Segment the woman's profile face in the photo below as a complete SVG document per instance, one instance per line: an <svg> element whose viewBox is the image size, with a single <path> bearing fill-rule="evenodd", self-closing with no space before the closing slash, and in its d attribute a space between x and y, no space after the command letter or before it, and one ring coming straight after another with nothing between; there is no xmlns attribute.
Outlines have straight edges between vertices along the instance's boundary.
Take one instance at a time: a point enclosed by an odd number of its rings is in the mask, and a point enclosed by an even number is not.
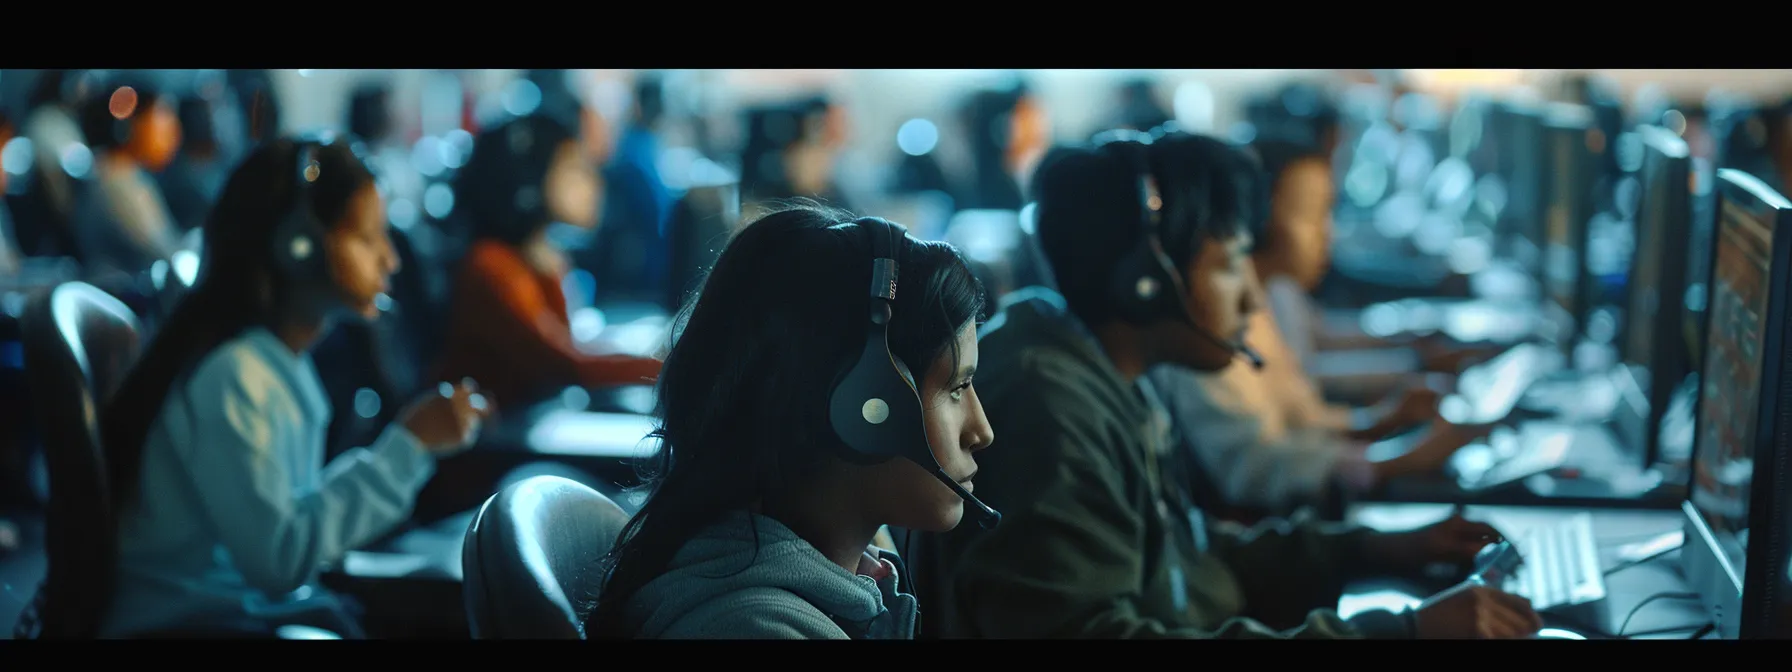
<svg viewBox="0 0 1792 672"><path fill-rule="evenodd" d="M550 216L555 220L583 228L594 227L597 222L601 185L595 167L589 160L578 142L569 140L557 149L544 179L543 190Z"/></svg>
<svg viewBox="0 0 1792 672"><path fill-rule="evenodd" d="M1284 251L1283 269L1304 287L1314 288L1322 281L1329 268L1332 243L1332 211L1335 204L1335 191L1329 166L1320 160L1303 160L1289 167L1276 187L1272 209L1272 225L1277 227L1278 243Z"/></svg>
<svg viewBox="0 0 1792 672"><path fill-rule="evenodd" d="M399 267L398 257L388 233L388 223L383 200L374 185L370 183L355 191L343 219L333 225L326 236L327 258L331 277L344 304L358 315L368 319L375 319L379 316L378 297L388 290L388 279Z"/></svg>
<svg viewBox="0 0 1792 672"><path fill-rule="evenodd" d="M930 364L918 381L927 438L934 456L946 474L968 490L975 490L971 480L979 469L972 455L993 443L994 433L971 383L979 359L975 323L965 325L956 338L956 362L951 348ZM891 509L882 516L887 524L924 532L946 532L956 527L963 517L965 501L924 469L906 460L894 460L874 466L867 487L860 490L873 502L885 502Z"/></svg>

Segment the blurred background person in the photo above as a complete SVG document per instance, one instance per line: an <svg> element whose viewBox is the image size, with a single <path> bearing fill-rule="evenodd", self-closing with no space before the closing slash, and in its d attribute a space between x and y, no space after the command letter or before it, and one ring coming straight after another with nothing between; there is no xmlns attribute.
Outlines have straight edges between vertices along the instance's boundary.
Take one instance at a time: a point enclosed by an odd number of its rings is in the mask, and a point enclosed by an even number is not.
<svg viewBox="0 0 1792 672"><path fill-rule="evenodd" d="M174 100L146 85L119 84L108 87L108 92L85 102L80 112L81 127L93 154L94 187L92 197L80 200L73 223L87 265L131 275L148 269L154 261L170 259L179 247L178 230L153 174L166 168L180 146L181 130Z"/></svg>
<svg viewBox="0 0 1792 672"><path fill-rule="evenodd" d="M455 303L435 379L476 378L500 405L520 407L550 398L568 385L604 386L647 383L658 373L658 361L648 358L586 354L573 337L562 282L571 268L564 253L548 234L555 223L584 228L595 226L600 185L574 131L550 115L531 115L504 123L482 134L456 185L460 206L470 219L473 242L461 264L453 295Z"/></svg>

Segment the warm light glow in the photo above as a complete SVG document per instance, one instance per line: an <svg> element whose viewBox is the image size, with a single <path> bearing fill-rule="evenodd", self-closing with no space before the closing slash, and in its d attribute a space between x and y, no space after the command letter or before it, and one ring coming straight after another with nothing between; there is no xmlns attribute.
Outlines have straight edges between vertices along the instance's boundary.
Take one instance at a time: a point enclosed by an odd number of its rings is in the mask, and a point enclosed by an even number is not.
<svg viewBox="0 0 1792 672"><path fill-rule="evenodd" d="M122 120L130 117L134 112L138 104L138 94L133 88L126 86L114 91L108 101L108 108L114 118Z"/></svg>
<svg viewBox="0 0 1792 672"><path fill-rule="evenodd" d="M1421 88L1439 87L1443 88L1494 87L1517 85L1524 80L1526 71L1522 69L1415 69L1406 71L1414 85Z"/></svg>

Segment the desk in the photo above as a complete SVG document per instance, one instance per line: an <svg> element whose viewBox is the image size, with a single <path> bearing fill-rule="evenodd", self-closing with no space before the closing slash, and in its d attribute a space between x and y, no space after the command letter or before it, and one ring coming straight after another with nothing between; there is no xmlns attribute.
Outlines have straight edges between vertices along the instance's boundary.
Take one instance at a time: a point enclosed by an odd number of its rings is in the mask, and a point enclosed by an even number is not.
<svg viewBox="0 0 1792 672"><path fill-rule="evenodd" d="M1562 478L1546 473L1480 490L1465 490L1453 476L1441 474L1402 477L1388 481L1359 500L1378 503L1404 503L1475 504L1491 506L1543 506L1570 508L1677 510L1685 491L1672 485L1658 473L1638 468L1609 428L1600 423L1564 423L1563 429L1570 433L1563 467L1581 472L1579 478ZM1484 441L1464 447L1452 458L1455 469L1471 474L1491 466L1494 452ZM1371 460L1384 461L1413 450L1420 436L1415 433L1372 444L1369 455Z"/></svg>
<svg viewBox="0 0 1792 672"><path fill-rule="evenodd" d="M622 486L632 485L637 479L636 460L651 455L657 444L644 438L654 428L652 419L645 415L575 411L560 408L516 415L487 427L474 448L439 462L436 475L419 495L414 518L420 522L431 523L478 506L496 492L507 476L535 463L553 463L596 478L600 483L589 483L592 478L574 478L587 483L626 508L630 505L618 497Z"/></svg>
<svg viewBox="0 0 1792 672"><path fill-rule="evenodd" d="M1678 563L1678 550L1650 561L1605 576L1608 596L1597 611L1602 622L1589 624L1614 634L1628 614L1645 600L1657 594L1689 592ZM1616 565L1614 548L1680 529L1683 517L1676 511L1640 510L1592 510L1593 526L1603 568ZM1647 604L1631 618L1626 632L1643 633L1686 627L1675 632L1645 635L1636 638L1683 639L1711 620L1696 600L1661 598ZM1418 528L1448 518L1452 506L1431 504L1378 504L1354 506L1348 517L1353 521L1382 531L1398 531ZM1403 608L1417 605L1421 598L1413 588L1393 582L1371 581L1350 586L1338 608L1345 616L1374 608ZM1488 522L1506 534L1515 535L1532 526L1554 521L1586 509L1468 506L1465 516ZM1550 623L1545 616L1548 627L1568 627Z"/></svg>

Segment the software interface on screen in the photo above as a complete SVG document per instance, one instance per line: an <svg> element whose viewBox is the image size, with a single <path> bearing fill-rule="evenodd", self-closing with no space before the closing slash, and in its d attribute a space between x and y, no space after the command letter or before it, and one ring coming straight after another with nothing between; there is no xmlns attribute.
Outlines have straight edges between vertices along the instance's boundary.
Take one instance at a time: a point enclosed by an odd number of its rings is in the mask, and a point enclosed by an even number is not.
<svg viewBox="0 0 1792 672"><path fill-rule="evenodd" d="M1692 161L1688 177L1692 184L1692 237L1687 252L1687 285L1683 301L1686 308L1682 327L1693 370L1700 370L1708 295L1707 289L1711 262L1710 249L1716 203L1715 188L1715 169L1710 161L1695 157Z"/></svg>
<svg viewBox="0 0 1792 672"><path fill-rule="evenodd" d="M1748 512L1753 463L1766 306L1771 255L1771 229L1768 221L1739 204L1723 202L1715 238L1716 251L1710 295L1710 327L1704 368L1691 499L1738 572L1744 569L1749 522Z"/></svg>

